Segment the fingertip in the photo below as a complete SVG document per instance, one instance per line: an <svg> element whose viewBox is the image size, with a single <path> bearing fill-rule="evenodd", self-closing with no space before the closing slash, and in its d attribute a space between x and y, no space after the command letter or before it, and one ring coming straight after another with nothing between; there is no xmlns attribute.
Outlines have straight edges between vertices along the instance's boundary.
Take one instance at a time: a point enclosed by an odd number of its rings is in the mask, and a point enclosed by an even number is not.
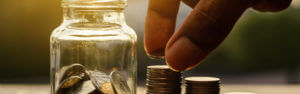
<svg viewBox="0 0 300 94"><path fill-rule="evenodd" d="M152 59L164 59L165 58L165 54L164 47L163 49L155 50L151 51L147 50L146 51L147 56ZM146 49L146 48L145 47L145 49Z"/></svg>
<svg viewBox="0 0 300 94"><path fill-rule="evenodd" d="M191 69L200 63L200 62L207 54L200 48L187 38L188 37L183 36L182 37L175 41L172 45L168 46L165 53L166 57L166 61L168 65L169 65L171 69L178 71L185 71Z"/></svg>
<svg viewBox="0 0 300 94"><path fill-rule="evenodd" d="M175 30L176 21L177 13L179 8L180 2L180 0L149 0L149 3L147 15L145 23L144 42L144 48L150 58L159 59L163 58L165 53L164 51L167 43L169 39L172 35Z"/></svg>

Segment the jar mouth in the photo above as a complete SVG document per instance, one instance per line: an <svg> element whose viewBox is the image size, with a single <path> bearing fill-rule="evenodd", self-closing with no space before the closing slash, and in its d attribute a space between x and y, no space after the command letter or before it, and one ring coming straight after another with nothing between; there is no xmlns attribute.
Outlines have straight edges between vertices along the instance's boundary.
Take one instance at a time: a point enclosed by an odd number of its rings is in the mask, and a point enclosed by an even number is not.
<svg viewBox="0 0 300 94"><path fill-rule="evenodd" d="M75 7L90 8L125 8L127 4L127 0L62 0L62 7Z"/></svg>

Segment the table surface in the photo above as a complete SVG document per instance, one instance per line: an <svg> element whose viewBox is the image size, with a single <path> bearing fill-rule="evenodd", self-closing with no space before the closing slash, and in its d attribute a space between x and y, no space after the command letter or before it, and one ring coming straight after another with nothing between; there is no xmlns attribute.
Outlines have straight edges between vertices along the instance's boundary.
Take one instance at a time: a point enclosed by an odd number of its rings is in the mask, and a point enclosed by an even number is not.
<svg viewBox="0 0 300 94"><path fill-rule="evenodd" d="M300 94L300 85L236 85L226 84L221 86L221 94L222 94L225 92L254 92L258 94ZM50 88L50 86L46 84L42 85L26 84L1 84L0 87L0 93L3 94L49 94ZM145 90L147 90L143 87L138 87L137 94L145 94Z"/></svg>

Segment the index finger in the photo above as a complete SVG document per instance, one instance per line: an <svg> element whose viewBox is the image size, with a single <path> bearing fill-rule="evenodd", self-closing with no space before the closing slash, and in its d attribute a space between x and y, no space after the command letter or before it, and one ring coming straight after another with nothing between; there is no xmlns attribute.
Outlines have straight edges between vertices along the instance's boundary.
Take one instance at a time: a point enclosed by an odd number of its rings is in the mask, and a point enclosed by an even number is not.
<svg viewBox="0 0 300 94"><path fill-rule="evenodd" d="M145 23L144 42L145 49L148 54L148 55L152 56L163 57L164 55L164 50L169 39L172 35L175 30L176 20L177 15L180 3L180 0L149 0L149 3L147 15Z"/></svg>

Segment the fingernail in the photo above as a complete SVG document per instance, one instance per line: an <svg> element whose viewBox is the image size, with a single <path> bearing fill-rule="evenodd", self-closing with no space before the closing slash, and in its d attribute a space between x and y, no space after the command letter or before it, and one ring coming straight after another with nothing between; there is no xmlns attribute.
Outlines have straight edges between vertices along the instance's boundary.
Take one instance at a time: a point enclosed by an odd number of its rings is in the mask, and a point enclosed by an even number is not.
<svg viewBox="0 0 300 94"><path fill-rule="evenodd" d="M187 37L183 36L176 41L169 47L166 50L166 54L165 52L166 57L166 61L167 63L171 68L172 69L176 71L183 71L188 70L194 67L199 64L200 60L202 60L206 55L207 54L203 52L203 50L196 45L189 39Z"/></svg>
<svg viewBox="0 0 300 94"><path fill-rule="evenodd" d="M150 59L161 60L165 59L164 52L163 50L163 52L159 51L158 53L146 53L147 55ZM163 53L163 54L162 55L162 53Z"/></svg>

